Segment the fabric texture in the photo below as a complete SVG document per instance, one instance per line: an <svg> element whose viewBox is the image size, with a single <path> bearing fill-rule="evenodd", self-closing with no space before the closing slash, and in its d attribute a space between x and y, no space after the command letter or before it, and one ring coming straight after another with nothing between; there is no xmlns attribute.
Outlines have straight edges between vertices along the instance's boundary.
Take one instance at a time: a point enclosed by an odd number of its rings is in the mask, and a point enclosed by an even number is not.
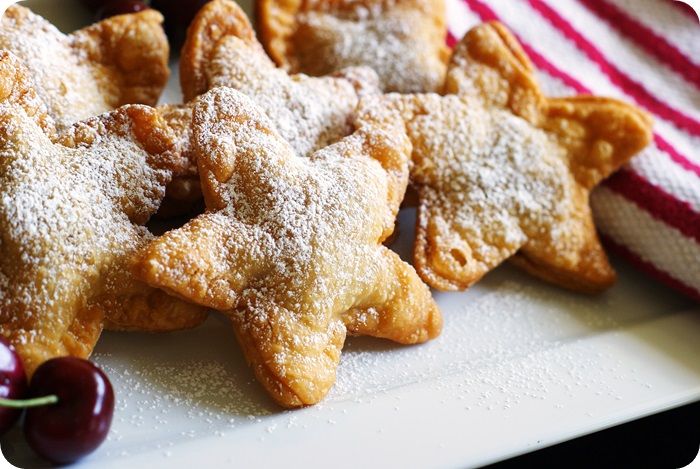
<svg viewBox="0 0 700 469"><path fill-rule="evenodd" d="M597 225L608 248L659 280L700 301L700 22L692 9L683 3L670 0L447 0L448 43L455 44L468 29L482 21L499 20L515 33L537 69L539 82L549 96L563 96L577 94L595 94L619 98L637 104L655 117L654 142L625 167L602 184L590 197Z"/></svg>

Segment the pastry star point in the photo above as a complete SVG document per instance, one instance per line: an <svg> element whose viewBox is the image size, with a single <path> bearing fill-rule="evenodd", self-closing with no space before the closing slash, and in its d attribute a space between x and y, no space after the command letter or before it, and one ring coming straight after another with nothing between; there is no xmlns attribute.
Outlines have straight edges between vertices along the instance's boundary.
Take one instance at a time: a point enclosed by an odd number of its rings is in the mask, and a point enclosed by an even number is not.
<svg viewBox="0 0 700 469"><path fill-rule="evenodd" d="M397 210L390 185L407 183L389 176L386 169L398 165L407 170L407 142L400 128L386 130L387 136L403 142L403 149L394 155L381 136L362 126L348 137L305 158L295 155L289 144L278 135L269 119L245 96L229 88L217 88L199 99L194 112L194 139L207 205L211 211L157 240L142 253L137 264L138 275L149 283L211 307L227 311L237 336L259 380L280 404L291 407L319 402L332 385L346 333L368 334L405 343L423 342L438 335L442 320L427 287L422 283L413 269L380 243ZM220 163L232 171L216 172L212 169Z"/></svg>
<svg viewBox="0 0 700 469"><path fill-rule="evenodd" d="M613 284L615 275L599 242L588 201L590 190L647 145L651 139L651 120L644 112L617 100L588 96L552 99L544 97L534 78L531 64L513 36L499 23L485 23L469 31L457 46L447 72L445 95L391 95L363 100L361 113L370 115L383 106L389 106L402 115L413 145L411 180L419 195L417 235L414 258L417 269L425 281L437 289L456 290L467 288L507 258L539 278L579 291L597 292Z"/></svg>
<svg viewBox="0 0 700 469"><path fill-rule="evenodd" d="M3 89L4 99L0 104L0 296L0 331L17 349L29 373L47 359L61 355L89 356L106 321L118 326L132 327L146 322L152 330L194 326L204 319L205 313L201 308L188 305L138 281L128 272L131 255L151 237L141 225L155 209L173 169L166 152L173 143L169 131L153 109L143 106L129 106L74 125L65 132L58 143L53 143L40 125L46 116L27 78L27 71L12 54L4 53L0 55L0 83L6 83L5 75L13 77L13 90Z"/></svg>

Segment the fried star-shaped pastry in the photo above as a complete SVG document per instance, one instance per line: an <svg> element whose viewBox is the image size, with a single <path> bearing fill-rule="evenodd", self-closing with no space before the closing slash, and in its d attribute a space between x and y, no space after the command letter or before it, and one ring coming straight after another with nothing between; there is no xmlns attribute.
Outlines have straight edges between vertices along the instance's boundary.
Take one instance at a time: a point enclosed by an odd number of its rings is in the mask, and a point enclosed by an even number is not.
<svg viewBox="0 0 700 469"><path fill-rule="evenodd" d="M61 355L88 356L99 336L106 317L110 323L132 329L145 322L152 329L180 328L198 324L205 318L203 308L185 303L135 279L129 269L130 256L152 237L142 225L156 209L177 162L169 157L173 140L169 130L153 109L139 105L129 106L75 125L65 132L59 143L52 143L39 125L46 116L46 107L28 85L30 80L16 58L3 51L0 55L0 331L17 349L30 373L45 360Z"/></svg>
<svg viewBox="0 0 700 469"><path fill-rule="evenodd" d="M369 66L377 72L384 91L393 91L405 93L438 91L442 89L449 51L444 41L447 33L444 0L303 0L292 2L281 0L259 0L257 4L259 25L262 41L270 56L280 65L294 72L301 72L313 75L325 75L349 66Z"/></svg>
<svg viewBox="0 0 700 469"><path fill-rule="evenodd" d="M380 243L393 231L394 219L408 180L391 175L407 173L410 146L400 121L382 127L368 119L353 134L302 159L259 108L247 96L223 86L204 95L194 107L194 142L208 212L153 242L137 259L136 275L151 284L203 305L227 312L239 341L260 382L282 406L293 407L320 402L333 383L346 333L377 336L408 344L423 342L438 335L442 319L429 291L412 268Z"/></svg>
<svg viewBox="0 0 700 469"><path fill-rule="evenodd" d="M350 68L327 77L310 77L302 74L292 75L274 65L255 38L255 33L245 14L236 3L228 0L216 0L208 3L200 10L189 28L180 63L180 77L185 100L189 101L211 89L221 86L231 87L249 96L269 117L282 137L289 142L298 155L305 156L350 134L352 130L351 120L361 95L379 93L377 75L369 68ZM194 154L189 147L189 129L191 118L191 106L161 106L162 115L181 136L178 147L181 154L189 156L192 163L188 171L169 184L166 205L161 212L178 213L176 208L188 208L188 203L201 198Z"/></svg>
<svg viewBox="0 0 700 469"><path fill-rule="evenodd" d="M351 120L360 95L379 93L377 76L370 68L353 68L341 71L334 76L312 77L302 74L290 75L284 70L276 67L255 38L255 33L245 14L235 2L228 0L213 0L201 9L188 31L187 39L182 51L180 76L185 100L188 101L216 87L224 86L233 88L249 96L269 117L282 137L291 145L298 155L305 156L346 136L352 131Z"/></svg>
<svg viewBox="0 0 700 469"><path fill-rule="evenodd" d="M8 8L0 22L0 48L14 53L30 71L34 88L39 96L48 106L50 116L54 119L58 131L63 131L75 122L101 114L125 104L138 103L152 105L156 103L169 75L168 63L169 47L161 25L163 18L156 10L147 10L139 13L115 16L66 36L43 18L20 6L15 5Z"/></svg>
<svg viewBox="0 0 700 469"><path fill-rule="evenodd" d="M531 64L517 42L504 27L497 23L482 24L468 32L455 50L446 79L446 95L395 95L366 101L361 112L370 115L392 108L402 113L413 147L411 179L419 198L414 264L424 280L437 289L454 290L467 288L506 259L545 280L577 291L598 292L614 283L615 274L598 239L589 204L589 191L649 143L651 136L651 120L644 112L616 100L589 96L555 99L544 98L535 81Z"/></svg>

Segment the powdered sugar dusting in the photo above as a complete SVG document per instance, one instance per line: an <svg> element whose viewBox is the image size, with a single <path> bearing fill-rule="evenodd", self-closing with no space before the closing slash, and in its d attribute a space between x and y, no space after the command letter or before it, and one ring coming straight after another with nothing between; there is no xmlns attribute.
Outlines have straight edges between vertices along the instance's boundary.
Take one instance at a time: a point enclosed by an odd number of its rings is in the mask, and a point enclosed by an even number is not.
<svg viewBox="0 0 700 469"><path fill-rule="evenodd" d="M338 371L338 381L323 404L299 411L283 412L263 393L243 359L226 323L216 316L198 330L159 337L107 334L95 359L112 377L120 404L115 415L114 430L104 449L111 458L152 451L156 456L193 440L209 438L230 446L246 437L265 444L298 437L307 440L313 432L370 431L380 439L389 432L386 422L370 417L379 408L384 415L410 418L416 406L429 405L435 412L447 404L431 395L450 396L462 403L462 413L452 414L470 427L489 417L497 419L513 408L547 401L552 412L567 412L581 392L598 395L600 399L615 400L618 383L608 378L611 371L622 380L635 381L634 372L617 360L611 350L584 348L588 338L652 318L661 304L657 291L639 291L637 277L625 277L622 285L599 298L582 297L536 282L512 268L499 268L467 293L436 295L446 315L446 328L440 340L415 347L404 347L371 338L352 338L347 341ZM410 249L414 219L409 213L402 213L400 247ZM428 385L424 400L410 397L412 385ZM643 390L651 385L641 380L636 385ZM562 368L570 379L561 380ZM596 369L603 362L608 368Z"/></svg>
<svg viewBox="0 0 700 469"><path fill-rule="evenodd" d="M575 236L575 220L570 215L577 210L572 204L575 194L575 186L558 148L550 143L544 133L506 111L494 110L488 111L462 103L458 97L427 97L432 102L425 107L431 110L428 114L416 117L408 126L414 141L419 142L415 152L426 155L425 160L418 156L412 176L415 183L429 185L430 189L426 191L427 204L448 208L448 212L440 214L450 224L450 228L469 241L475 258L491 266L496 265L506 255L515 251L529 239L544 235L551 236L553 245L562 245L566 240L560 235ZM447 132L439 129L446 121L450 127Z"/></svg>
<svg viewBox="0 0 700 469"><path fill-rule="evenodd" d="M245 317L237 316L235 322L243 333L255 338L258 347L272 352L268 366L274 367L276 373L291 380L321 374L320 386L330 385L338 352L329 358L326 351L330 344L342 345L345 329L337 316L355 304L357 290L365 288L377 274L373 264L379 263L377 243L383 228L387 195L386 177L377 163L369 158L347 158L343 153L350 153L361 145L361 141L347 141L314 154L312 159L289 158L289 148L280 139L258 129L272 126L266 119L251 116L244 125L232 126L222 116L238 120L254 108L248 100L230 99L231 94L208 94L203 100L195 135L202 154L213 154L212 148L236 148L240 163L220 192L225 196L225 215L236 220L236 232L241 231L247 235L239 246L226 245L233 252L247 251L254 245L257 267L263 275L249 283L243 293ZM276 337L270 337L269 321L276 323Z"/></svg>
<svg viewBox="0 0 700 469"><path fill-rule="evenodd" d="M453 303L446 309L445 328L440 340L412 348L399 348L386 344L371 343L368 339L350 339L338 372L338 382L329 397L330 401L381 392L399 386L420 382L438 382L454 374L463 374L479 380L481 370L490 368L496 364L510 362L517 358L556 348L563 342L575 340L597 331L613 329L618 326L618 319L601 313L603 309L613 308L617 299L611 298L605 301L573 297L569 294L552 288L525 285L511 273L502 273L493 281L486 281L487 289L470 293L464 302ZM449 294L441 294L437 300L448 300Z"/></svg>
<svg viewBox="0 0 700 469"><path fill-rule="evenodd" d="M385 91L412 92L438 91L442 88L446 66L444 62L444 28L436 26L435 17L442 18L443 13L438 5L417 6L413 5L403 6L398 2L374 2L369 7L358 1L351 10L342 12L308 11L297 14L298 27L293 36L293 50L298 62L298 70L314 75L324 75L346 67L363 65L371 67L377 72Z"/></svg>
<svg viewBox="0 0 700 469"><path fill-rule="evenodd" d="M23 7L11 6L1 19L0 36L0 48L9 50L16 55L30 71L36 92L49 108L49 112L56 122L59 131L80 120L98 115L111 109L105 101L104 95L99 89L92 70L80 57L72 45L72 38L62 33L46 20Z"/></svg>
<svg viewBox="0 0 700 469"><path fill-rule="evenodd" d="M586 234L581 215L586 206L586 200L570 173L561 150L544 132L506 111L486 108L456 95L439 96L435 94L404 96L392 94L384 98L365 100L362 112L375 113L387 106L395 108L404 116L408 133L413 145L411 180L419 190L423 213L420 233L430 244L433 255L427 262L444 277L464 274L471 277L470 283L529 243L537 242L548 252L574 265L579 261L579 249Z"/></svg>
<svg viewBox="0 0 700 469"><path fill-rule="evenodd" d="M201 97L194 112L194 144L207 197L207 205L212 211L156 241L144 261L147 280L212 307L230 311L236 330L259 378L277 398L288 405L318 402L335 380L335 370L346 333L343 315L374 306L400 318L395 336L406 342L429 339L439 328L439 318L432 317L433 307L427 288L421 284L412 270L391 256L380 243L386 226L393 226L393 212L389 205L388 175L373 157L375 148L385 151L381 131L370 138L364 129L306 158L298 158L274 130L273 125L246 96L229 88L218 88ZM194 261L180 259L180 253L193 245L198 253ZM401 274L411 279L412 285L397 284L397 264L405 267ZM401 309L387 306L397 295ZM284 397L284 386L292 390L294 398ZM201 286L193 288L192 272ZM393 289L411 289L410 295ZM356 327L361 319L373 317L358 315Z"/></svg>
<svg viewBox="0 0 700 469"><path fill-rule="evenodd" d="M178 364L154 364L152 360L133 360L125 363L110 355L99 354L94 358L108 375L119 377L115 391L118 397L115 412L115 431L110 433L108 442L139 444L143 438L156 432L168 432L173 421L184 419L192 423L189 428L177 430L161 449L166 449L179 441L185 441L201 437L214 435L224 437L230 432L273 413L274 406L260 391L259 386L247 373L240 373L218 362L187 360ZM140 444L150 445L150 441ZM256 394L262 399L255 399Z"/></svg>
<svg viewBox="0 0 700 469"><path fill-rule="evenodd" d="M358 101L358 92L369 93L376 91L376 77L371 70L350 70L346 72L352 81L339 76L333 77L314 78L303 75L288 75L286 71L276 67L258 44L249 44L234 36L229 36L220 42L206 68L210 87L227 86L238 90L252 98L274 123L277 130L300 156L305 156L347 135L352 131L351 118Z"/></svg>
<svg viewBox="0 0 700 469"><path fill-rule="evenodd" d="M149 165L148 154L131 137L130 120L123 115L99 118L75 128L71 141L81 147L77 149L52 144L39 128L20 107L4 104L0 109L3 146L0 150L0 211L2 238L0 244L0 278L2 331L18 348L30 370L48 357L65 354L88 355L101 328L101 317L91 317L81 320L81 329L70 331L77 335L74 342L65 337L78 314L84 314L93 300L116 289L123 288L127 257L150 237L145 228L135 225L129 218L139 219L154 213L171 173L164 169L155 169Z"/></svg>

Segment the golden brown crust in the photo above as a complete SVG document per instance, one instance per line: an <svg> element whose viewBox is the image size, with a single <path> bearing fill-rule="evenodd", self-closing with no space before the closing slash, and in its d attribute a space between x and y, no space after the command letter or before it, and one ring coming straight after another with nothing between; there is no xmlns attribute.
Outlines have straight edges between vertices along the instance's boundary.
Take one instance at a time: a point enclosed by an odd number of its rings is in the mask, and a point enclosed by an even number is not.
<svg viewBox="0 0 700 469"><path fill-rule="evenodd" d="M652 126L651 117L643 111L616 99L584 95L566 98L547 98L541 92L535 78L532 65L517 41L504 26L497 22L490 22L469 31L455 50L446 79L445 93L469 96L482 102L489 106L507 109L550 134L563 146L570 161L569 166L580 183L590 189L649 144L651 135L647 130Z"/></svg>
<svg viewBox="0 0 700 469"><path fill-rule="evenodd" d="M445 5L443 0L262 0L257 3L257 19L262 43L275 62L293 72L301 72L316 76L328 74L349 66L366 66L376 69L384 91L413 92L438 91L442 88L446 64L449 58L449 50L445 44L446 32Z"/></svg>
<svg viewBox="0 0 700 469"><path fill-rule="evenodd" d="M303 0L280 0L276 1L266 0L255 1L255 13L260 39L271 58L280 66L289 69L295 69L290 65L294 55L290 49L290 39L296 28L296 15L301 9Z"/></svg>
<svg viewBox="0 0 700 469"><path fill-rule="evenodd" d="M542 94L536 81L532 65L517 41L504 26L496 22L488 22L469 30L461 41L456 45L448 67L445 84L445 93L467 96L492 107L504 108L536 125L547 100Z"/></svg>
<svg viewBox="0 0 700 469"><path fill-rule="evenodd" d="M47 135L51 136L55 134L55 125L52 118L48 114L48 110L45 104L37 95L32 86L28 71L16 56L9 51L3 50L0 53L0 101L16 103L22 107L29 117L33 118L36 123L42 128Z"/></svg>
<svg viewBox="0 0 700 469"><path fill-rule="evenodd" d="M91 305L82 308L78 311L71 325L61 339L62 350L56 353L44 356L39 360L33 360L29 368L30 374L36 369L37 365L46 360L56 356L67 355L88 359L102 332L105 312L100 306L95 305Z"/></svg>
<svg viewBox="0 0 700 469"><path fill-rule="evenodd" d="M67 129L52 143L40 124L47 117L27 86L29 74L9 53L0 55L0 145L0 331L18 350L30 375L44 360L61 355L89 356L105 322L142 330L167 330L194 325L205 318L206 311L199 307L183 303L134 279L129 270L130 255L152 237L141 225L153 214L163 196L164 188L178 164L169 154L173 139L169 129L153 109L143 106L128 106L74 125Z"/></svg>
<svg viewBox="0 0 700 469"><path fill-rule="evenodd" d="M369 68L355 68L343 69L331 75L322 77L311 77L301 74L291 75L275 66L256 39L251 25L238 5L228 0L217 0L208 3L199 12L188 32L188 38L185 44L181 61L181 79L186 101L219 86L231 87L251 97L268 115L284 138L289 141L300 156L305 156L351 133L352 116L360 95L379 93L377 77Z"/></svg>
<svg viewBox="0 0 700 469"><path fill-rule="evenodd" d="M615 272L611 267L600 244L597 234L594 229L588 236L589 241L581 249L580 262L571 267L563 265L554 265L551 257L542 260L535 251L534 255L524 248L508 260L512 264L534 276L552 284L577 292L589 294L595 294L600 293L614 285L617 277Z"/></svg>
<svg viewBox="0 0 700 469"><path fill-rule="evenodd" d="M251 26L246 15L236 3L230 1L214 0L202 7L188 28L186 40L182 49L180 63L180 79L185 101L189 101L211 89L205 68L211 59L211 55L221 40L228 36L234 36L250 44L257 43L255 32Z"/></svg>
<svg viewBox="0 0 700 469"><path fill-rule="evenodd" d="M323 399L324 395L315 396L307 394L303 396L305 399L299 396L299 393L291 388L283 381L278 378L274 370L267 366L264 354L259 349L252 337L248 334L243 332L243 328L234 326L233 329L238 342L243 350L248 364L252 369L258 382L262 385L271 397L280 405L287 408L296 408L305 406L315 402L319 402ZM318 389L329 389L335 381L335 375L329 377L326 375L324 382L319 382ZM330 349L336 351L337 358L331 359L332 364L339 362L340 356L339 350L342 346L345 337L342 337L337 347ZM318 376L314 378L317 382L321 381Z"/></svg>
<svg viewBox="0 0 700 469"><path fill-rule="evenodd" d="M155 10L148 9L137 13L114 16L78 31L72 34L72 44L79 54L84 55L93 68L93 73L107 99L107 103L114 108L133 103L155 105L168 81L169 73L168 61L169 57L169 45L162 27L163 16Z"/></svg>
<svg viewBox="0 0 700 469"><path fill-rule="evenodd" d="M646 112L615 99L595 96L575 96L577 97L548 99L540 127L558 141L565 148L570 168L579 183L587 189L591 189L622 166L651 142L652 119Z"/></svg>
<svg viewBox="0 0 700 469"><path fill-rule="evenodd" d="M445 95L392 95L364 102L362 112L371 114L381 107L393 109L403 116L413 147L411 181L419 196L414 263L421 277L433 287L444 290L459 290L467 288L505 260L511 259L514 264L547 281L578 291L593 293L609 287L616 278L598 238L589 205L589 191L648 144L651 138L651 119L642 111L616 100L585 96L572 98L548 99L540 91L534 78L532 66L514 37L499 23L487 23L472 29L456 47L446 78Z"/></svg>
<svg viewBox="0 0 700 469"><path fill-rule="evenodd" d="M189 100L206 91L221 86L231 87L251 97L267 114L283 137L290 143L299 156L306 156L348 135L352 130L352 117L360 96L379 92L377 75L370 69L356 68L345 69L330 76L310 77L302 74L292 75L274 65L256 39L251 25L238 5L230 1L211 1L200 10L189 29L181 60L181 81L185 98ZM196 166L189 145L189 126L191 119L186 105L179 108L171 106L160 107L161 113L182 136L178 146L192 161L192 168L182 175L178 175L169 187L164 212L173 213L172 208L188 208L201 192L196 183Z"/></svg>
<svg viewBox="0 0 700 469"><path fill-rule="evenodd" d="M398 205L407 183L409 144L400 121L368 118L357 123L357 132L305 158L299 158L274 128L273 124L246 96L223 86L203 95L195 106L193 137L208 212L151 243L138 256L134 273L143 280L194 302L224 311L232 320L235 333L257 378L277 402L289 408L318 403L332 386L346 333L383 337L403 343L419 343L439 335L442 319L429 291L413 269L380 243L392 230Z"/></svg>
<svg viewBox="0 0 700 469"><path fill-rule="evenodd" d="M155 104L168 78L168 44L161 26L163 16L152 10L110 18L69 35L63 34L47 21L26 8L15 5L7 9L0 21L0 48L13 52L30 71L29 79L36 92L47 107L49 116L54 120L58 131L64 130L75 122L95 116L127 103Z"/></svg>
<svg viewBox="0 0 700 469"><path fill-rule="evenodd" d="M129 272L130 267L126 266L124 272L128 272L122 278L121 293L116 293L101 299L100 306L106 311L104 329L115 331L129 331L158 333L176 331L193 328L202 324L207 319L207 309L192 304L186 301L178 299L135 279Z"/></svg>

